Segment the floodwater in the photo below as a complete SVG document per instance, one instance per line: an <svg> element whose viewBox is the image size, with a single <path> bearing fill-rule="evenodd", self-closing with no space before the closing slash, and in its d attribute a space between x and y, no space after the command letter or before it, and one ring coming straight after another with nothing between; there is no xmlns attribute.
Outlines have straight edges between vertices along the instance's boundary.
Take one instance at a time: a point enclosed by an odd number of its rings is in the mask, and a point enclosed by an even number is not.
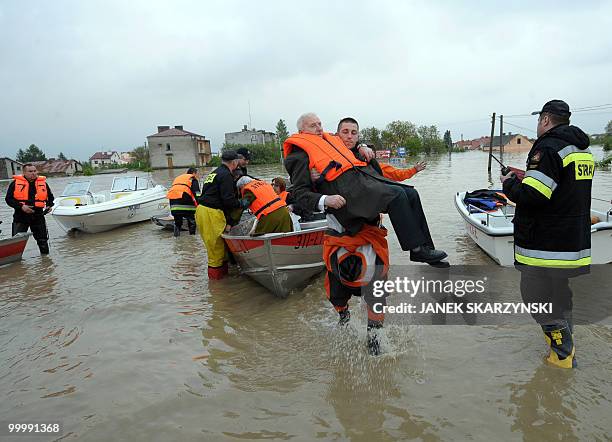
<svg viewBox="0 0 612 442"><path fill-rule="evenodd" d="M179 239L147 222L99 234L66 234L49 215L50 257L39 257L34 240L29 243L22 262L0 268L0 421L60 421L64 426L63 440L101 441L242 440L535 440L609 440L612 433L612 328L600 325L577 326L576 337L580 369L569 372L543 364L546 347L538 326L410 326L388 330L384 356L375 358L366 355L364 310L353 307L354 319L349 330L337 330L337 316L325 299L322 277L285 300L276 299L255 283L233 272L228 280L208 282L206 256L200 238L183 234ZM470 152L429 158L429 167L411 180L421 195L437 247L445 249L454 264L494 265L468 238L452 201L456 191L490 186L484 152ZM612 172L596 172L593 196L610 200ZM266 178L284 174L281 166L249 167L252 174ZM409 263L392 233L389 238L393 264ZM112 176L94 176L95 191L109 189ZM57 196L69 179L52 177L48 182ZM5 231L10 229L11 211L2 203L0 213ZM522 167L526 154L505 155L506 163ZM168 185L172 178L166 170L152 173L156 182ZM58 437L38 437L33 440L54 440ZM1 183L0 190L5 195L7 183Z"/></svg>

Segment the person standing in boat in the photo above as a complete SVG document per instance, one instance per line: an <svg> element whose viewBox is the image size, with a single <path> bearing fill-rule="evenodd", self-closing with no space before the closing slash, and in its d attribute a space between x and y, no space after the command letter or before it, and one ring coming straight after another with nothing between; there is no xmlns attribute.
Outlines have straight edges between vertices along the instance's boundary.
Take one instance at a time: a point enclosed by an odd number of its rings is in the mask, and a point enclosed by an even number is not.
<svg viewBox="0 0 612 442"><path fill-rule="evenodd" d="M515 264L521 272L521 294L525 302L553 302L552 315L532 315L540 325L550 350L547 361L562 368L574 368L576 364L572 317L572 293L567 278L588 272L591 261L591 230L590 217L591 189L594 172L594 161L589 146L589 137L578 127L570 125L570 110L568 104L560 100L553 100L546 103L540 111L532 113L539 115L537 126L537 139L528 155L526 173L521 182L512 172L501 176L504 194L517 205L514 220L514 250Z"/></svg>
<svg viewBox="0 0 612 442"><path fill-rule="evenodd" d="M238 223L229 216L233 210L245 207L245 203L237 198L233 173L238 165L238 154L232 150L223 152L221 156L222 164L208 175L203 182L201 195L198 201L199 205L196 210L196 224L206 248L208 256L208 279L221 279L228 274L228 262L229 258L227 249L221 235L230 230L231 226Z"/></svg>
<svg viewBox="0 0 612 442"><path fill-rule="evenodd" d="M190 235L194 235L196 230L195 215L196 208L198 204L196 198L200 191L198 176L198 169L191 167L185 173L175 178L170 189L167 194L170 204L170 211L174 218L174 237L180 236L180 232L183 224L183 220L187 221L189 231Z"/></svg>
<svg viewBox="0 0 612 442"><path fill-rule="evenodd" d="M12 228L12 235L22 232L26 232L30 229L37 243L41 254L49 254L48 238L49 238L45 219L45 215L51 210L54 201L54 197L46 181L46 177L38 175L37 167L29 163L23 166L23 175L15 175L8 188L5 200L8 205L14 209Z"/></svg>

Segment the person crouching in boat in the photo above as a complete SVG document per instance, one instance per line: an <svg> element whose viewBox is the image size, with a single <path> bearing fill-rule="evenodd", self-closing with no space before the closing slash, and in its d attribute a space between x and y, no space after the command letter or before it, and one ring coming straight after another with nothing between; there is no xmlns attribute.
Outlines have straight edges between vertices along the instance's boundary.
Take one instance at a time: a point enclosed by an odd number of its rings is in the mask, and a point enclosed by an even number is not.
<svg viewBox="0 0 612 442"><path fill-rule="evenodd" d="M174 218L174 236L179 237L184 218L187 221L189 233L194 236L196 230L195 215L197 204L196 196L200 191L198 179L198 172L196 168L191 167L183 174L175 178L170 189L167 194L170 204L170 211Z"/></svg>
<svg viewBox="0 0 612 442"><path fill-rule="evenodd" d="M269 233L276 233L289 232L293 231L291 217L286 204L274 190L272 186L264 181L254 179L250 177L244 176L239 179L236 184L241 196L248 206L250 210L257 218L257 224L252 235L259 235Z"/></svg>
<svg viewBox="0 0 612 442"><path fill-rule="evenodd" d="M353 296L363 296L367 306L367 342L368 350L371 355L377 355L381 353L379 337L379 331L383 327L384 317L383 308L386 304L386 295L375 297L373 289L376 281L383 281L387 279L389 263L389 255L386 237L387 231L383 226L366 225L355 235L351 236L339 228L340 231L331 229L327 230L324 236L323 257L327 271L325 281L325 286L327 298L339 315L339 326L346 326L350 320L349 300Z"/></svg>
<svg viewBox="0 0 612 442"><path fill-rule="evenodd" d="M229 215L230 211L244 207L244 203L238 199L235 192L234 178L232 174L238 164L238 154L234 151L224 151L221 157L223 163L208 175L203 181L202 192L198 201L199 205L196 210L196 224L206 248L208 257L208 279L222 279L228 272L228 262L229 258L225 243L221 236L224 232L228 232L235 222Z"/></svg>

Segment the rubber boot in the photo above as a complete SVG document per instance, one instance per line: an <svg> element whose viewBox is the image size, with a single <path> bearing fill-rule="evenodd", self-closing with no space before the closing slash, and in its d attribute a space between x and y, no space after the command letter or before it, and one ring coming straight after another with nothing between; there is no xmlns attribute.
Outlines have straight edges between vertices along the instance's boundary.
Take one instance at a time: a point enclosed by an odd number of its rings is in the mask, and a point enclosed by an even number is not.
<svg viewBox="0 0 612 442"><path fill-rule="evenodd" d="M339 320L338 325L342 327L343 326L347 326L350 320L351 315L350 314L350 310L346 309L337 313L339 313Z"/></svg>
<svg viewBox="0 0 612 442"><path fill-rule="evenodd" d="M179 237L180 235L180 231L181 231L180 227L176 226L176 223L174 226L174 237Z"/></svg>
<svg viewBox="0 0 612 442"><path fill-rule="evenodd" d="M208 270L208 276L209 280L220 280L224 278L223 267L224 266L218 267L210 267L209 265Z"/></svg>
<svg viewBox="0 0 612 442"><path fill-rule="evenodd" d="M368 350L369 354L373 356L377 356L381 354L380 341L379 333L381 328L383 327L383 323L376 321L368 321L367 332L367 342Z"/></svg>
<svg viewBox="0 0 612 442"><path fill-rule="evenodd" d="M558 367L569 369L577 367L577 362L575 356L575 348L571 331L569 326L566 322L562 324L544 325L541 326L545 336L546 341L551 349L546 361Z"/></svg>
<svg viewBox="0 0 612 442"><path fill-rule="evenodd" d="M45 242L39 242L38 245L40 252L41 255L45 255L49 254L49 249L48 242L44 241Z"/></svg>
<svg viewBox="0 0 612 442"><path fill-rule="evenodd" d="M227 276L229 273L229 266L227 261L223 263L224 264L220 267L222 274L222 276Z"/></svg>

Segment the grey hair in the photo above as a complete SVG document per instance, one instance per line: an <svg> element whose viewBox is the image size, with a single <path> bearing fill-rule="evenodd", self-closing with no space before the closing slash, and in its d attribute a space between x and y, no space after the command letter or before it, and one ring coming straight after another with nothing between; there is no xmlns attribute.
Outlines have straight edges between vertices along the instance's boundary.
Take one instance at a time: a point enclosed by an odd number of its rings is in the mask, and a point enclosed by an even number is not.
<svg viewBox="0 0 612 442"><path fill-rule="evenodd" d="M237 180L236 185L238 189L240 189L250 182L254 181L253 178L252 178L248 176L244 176Z"/></svg>
<svg viewBox="0 0 612 442"><path fill-rule="evenodd" d="M318 118L318 116L314 113L310 112L308 113L303 114L298 118L297 123L297 127L298 131L299 131L303 130L304 122L309 119L315 117L313 118Z"/></svg>

